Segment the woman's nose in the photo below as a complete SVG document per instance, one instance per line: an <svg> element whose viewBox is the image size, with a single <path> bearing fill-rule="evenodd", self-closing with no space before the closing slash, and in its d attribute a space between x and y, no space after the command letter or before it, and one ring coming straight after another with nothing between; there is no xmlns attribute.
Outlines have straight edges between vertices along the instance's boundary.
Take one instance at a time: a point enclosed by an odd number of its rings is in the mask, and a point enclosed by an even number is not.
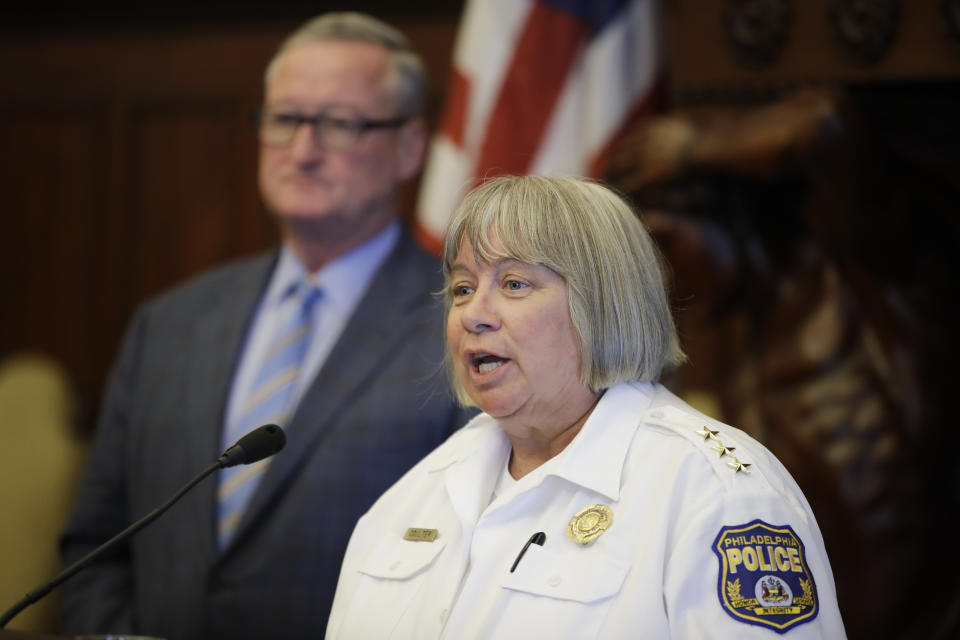
<svg viewBox="0 0 960 640"><path fill-rule="evenodd" d="M494 301L483 290L476 290L462 309L462 316L465 328L473 333L494 330L500 327L500 318Z"/></svg>

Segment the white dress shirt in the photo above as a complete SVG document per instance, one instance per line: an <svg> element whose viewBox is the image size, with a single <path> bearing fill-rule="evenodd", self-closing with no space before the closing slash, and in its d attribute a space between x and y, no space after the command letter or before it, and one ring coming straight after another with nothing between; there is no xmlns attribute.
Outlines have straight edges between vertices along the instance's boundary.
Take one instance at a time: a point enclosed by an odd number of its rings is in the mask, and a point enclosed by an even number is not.
<svg viewBox="0 0 960 640"><path fill-rule="evenodd" d="M520 638L779 638L845 638L832 575L821 534L807 502L787 471L766 449L743 432L701 415L660 385L633 382L608 389L577 436L563 452L512 485L499 479L512 446L494 419L482 413L391 487L357 524L345 555L326 638ZM609 529L585 545L567 536L568 522L584 508L599 504L609 507L613 515ZM543 545L530 544L513 573L509 570L527 540L537 531L547 534ZM409 528L437 530L433 542L403 539Z"/></svg>

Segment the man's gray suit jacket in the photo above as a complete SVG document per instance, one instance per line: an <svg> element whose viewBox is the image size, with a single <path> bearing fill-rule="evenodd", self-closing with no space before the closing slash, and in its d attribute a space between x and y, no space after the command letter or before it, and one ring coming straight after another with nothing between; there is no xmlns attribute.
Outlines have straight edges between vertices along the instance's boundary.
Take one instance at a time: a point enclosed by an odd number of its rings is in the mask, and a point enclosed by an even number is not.
<svg viewBox="0 0 960 640"><path fill-rule="evenodd" d="M214 512L216 481L208 478L117 553L96 563L64 585L64 632L137 632L169 639L322 638L343 554L356 520L383 491L473 414L457 408L447 388L443 369L442 305L435 293L442 287L439 262L421 251L406 232L383 264L286 429L287 447L273 458L227 550L216 552ZM61 544L65 562L72 562L169 498L177 489L218 457L227 396L248 328L277 258L275 253L226 266L202 276L144 305L135 316L113 369L84 480Z"/></svg>

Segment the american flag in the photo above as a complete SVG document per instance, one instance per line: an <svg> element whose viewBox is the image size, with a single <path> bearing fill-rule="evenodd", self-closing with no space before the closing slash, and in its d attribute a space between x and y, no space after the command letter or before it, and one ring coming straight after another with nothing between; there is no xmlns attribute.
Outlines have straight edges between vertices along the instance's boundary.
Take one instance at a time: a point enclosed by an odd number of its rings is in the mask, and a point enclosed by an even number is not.
<svg viewBox="0 0 960 640"><path fill-rule="evenodd" d="M467 0L457 35L442 123L432 142L420 190L416 214L419 239L427 248L438 250L448 217L464 193L483 179L502 174L556 174L600 177L608 152L620 133L655 109L662 75L659 0Z"/></svg>

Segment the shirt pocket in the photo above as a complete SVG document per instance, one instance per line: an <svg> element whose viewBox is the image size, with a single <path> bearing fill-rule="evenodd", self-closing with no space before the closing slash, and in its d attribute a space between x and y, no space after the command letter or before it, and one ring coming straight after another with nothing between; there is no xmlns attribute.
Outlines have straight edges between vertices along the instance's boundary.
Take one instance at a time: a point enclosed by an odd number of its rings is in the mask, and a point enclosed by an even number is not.
<svg viewBox="0 0 960 640"><path fill-rule="evenodd" d="M430 542L401 540L393 544L385 545L368 559L359 569L360 573L374 578L403 581L408 580L425 570L431 565L445 546L445 542Z"/></svg>
<svg viewBox="0 0 960 640"><path fill-rule="evenodd" d="M583 548L571 553L559 554L535 545L530 545L514 572L503 581L502 586L509 590L547 597L578 602L587 604L608 598L619 593L630 566L610 557L599 549Z"/></svg>
<svg viewBox="0 0 960 640"><path fill-rule="evenodd" d="M359 568L361 579L351 603L345 628L348 632L345 637L356 638L390 638L407 615L414 615L409 609L423 587L426 575L433 566L445 546L444 542L419 542L402 540L384 546L369 557Z"/></svg>
<svg viewBox="0 0 960 640"><path fill-rule="evenodd" d="M629 565L595 547L585 547L559 553L531 544L514 572L503 579L504 614L496 626L506 634L501 637L541 637L596 638L612 604L620 593L630 569Z"/></svg>

